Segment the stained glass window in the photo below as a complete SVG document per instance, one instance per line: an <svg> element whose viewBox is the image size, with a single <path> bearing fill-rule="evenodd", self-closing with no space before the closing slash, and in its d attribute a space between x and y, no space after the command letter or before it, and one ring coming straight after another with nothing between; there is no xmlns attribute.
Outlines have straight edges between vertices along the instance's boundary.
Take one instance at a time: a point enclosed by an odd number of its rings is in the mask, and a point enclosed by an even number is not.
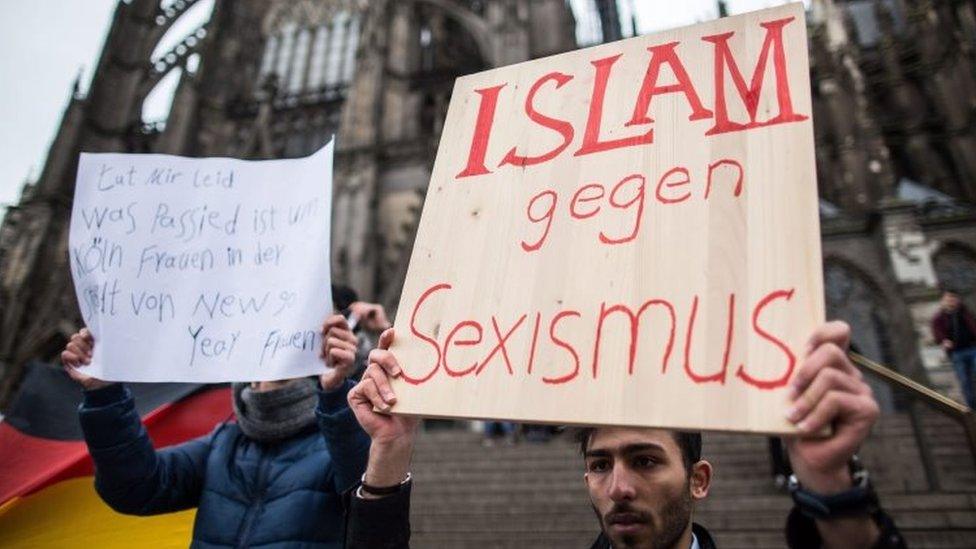
<svg viewBox="0 0 976 549"><path fill-rule="evenodd" d="M290 21L281 25L279 30L267 39L258 72L261 82L272 73L276 74L285 91L291 94L341 87L350 83L355 73L357 47L359 42L360 21L358 16L352 16L349 12L340 11L329 22L312 26L302 25L301 22Z"/></svg>
<svg viewBox="0 0 976 549"><path fill-rule="evenodd" d="M311 37L311 32L308 28L304 28L299 31L295 46L288 83L288 91L293 94L303 92L305 75L307 67Z"/></svg>
<svg viewBox="0 0 976 549"><path fill-rule="evenodd" d="M316 30L310 62L308 82L307 87L311 89L317 89L324 86L325 66L326 53L329 36L329 27L326 25L320 25Z"/></svg>

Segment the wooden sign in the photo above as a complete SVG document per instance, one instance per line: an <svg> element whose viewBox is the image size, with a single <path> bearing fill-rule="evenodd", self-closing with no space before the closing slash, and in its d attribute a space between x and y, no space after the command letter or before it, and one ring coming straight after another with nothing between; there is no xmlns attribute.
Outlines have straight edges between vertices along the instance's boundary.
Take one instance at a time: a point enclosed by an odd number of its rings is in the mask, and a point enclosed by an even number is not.
<svg viewBox="0 0 976 549"><path fill-rule="evenodd" d="M393 349L405 372L395 386L399 401L393 412L430 416L546 422L787 433L794 429L784 418L789 382L796 371L808 336L824 318L824 308L806 31L802 3L794 4L581 50L466 76L456 82L395 324L398 333Z"/></svg>

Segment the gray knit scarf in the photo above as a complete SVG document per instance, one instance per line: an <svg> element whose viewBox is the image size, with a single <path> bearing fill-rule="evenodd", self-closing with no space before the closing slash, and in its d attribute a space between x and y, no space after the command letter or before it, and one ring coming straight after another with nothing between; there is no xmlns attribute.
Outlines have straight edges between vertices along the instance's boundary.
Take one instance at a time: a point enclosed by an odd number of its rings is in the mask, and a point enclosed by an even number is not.
<svg viewBox="0 0 976 549"><path fill-rule="evenodd" d="M313 378L300 378L276 389L261 392L253 391L248 383L232 383L233 405L240 428L247 437L260 442L273 442L288 438L300 432L315 421L314 409L317 403L317 380Z"/></svg>

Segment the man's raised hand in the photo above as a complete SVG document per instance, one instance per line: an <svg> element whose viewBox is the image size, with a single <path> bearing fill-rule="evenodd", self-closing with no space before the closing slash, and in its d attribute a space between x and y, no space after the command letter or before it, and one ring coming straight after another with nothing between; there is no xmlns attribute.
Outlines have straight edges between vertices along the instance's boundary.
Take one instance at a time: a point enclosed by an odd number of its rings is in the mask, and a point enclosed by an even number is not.
<svg viewBox="0 0 976 549"><path fill-rule="evenodd" d="M850 328L845 322L827 322L816 330L809 340L805 357L793 381L792 388L792 407L786 415L805 435L787 440L791 462L797 477L807 490L823 494L837 493L852 487L848 464L869 433L879 414L879 407L861 373L846 356L850 340ZM817 435L825 428L833 429L830 436L822 437Z"/></svg>
<svg viewBox="0 0 976 549"><path fill-rule="evenodd" d="M390 379L398 377L402 372L395 356L388 350L394 339L393 328L385 330L380 337L377 349L370 352L368 366L360 382L350 392L348 396L349 404L363 428L370 436L374 444L392 443L403 437L411 437L419 421L417 418L390 415L386 414L396 402L396 396L390 385Z"/></svg>
<svg viewBox="0 0 976 549"><path fill-rule="evenodd" d="M390 379L401 375L401 369L395 357L389 350L394 338L393 328L385 330L380 337L378 347L370 353L368 366L361 380L348 394L348 402L360 424L371 438L370 456L365 475L365 482L373 486L392 486L402 481L406 477L412 455L414 440L419 418L386 414L396 402L396 396L391 387Z"/></svg>
<svg viewBox="0 0 976 549"><path fill-rule="evenodd" d="M357 319L360 326L368 331L375 333L379 333L387 329L391 326L384 309L380 304L359 301L351 304L350 309L353 316Z"/></svg>
<svg viewBox="0 0 976 549"><path fill-rule="evenodd" d="M355 368L355 360L358 343L357 337L349 328L345 318L341 315L336 314L328 318L324 323L322 331L323 336L320 356L331 368L320 376L320 384L325 390L333 389L342 384Z"/></svg>
<svg viewBox="0 0 976 549"><path fill-rule="evenodd" d="M61 360L65 371L69 377L80 385L86 390L93 390L112 384L82 373L79 369L90 364L94 346L94 340L88 328L83 328L78 332L72 335L64 350L61 354Z"/></svg>

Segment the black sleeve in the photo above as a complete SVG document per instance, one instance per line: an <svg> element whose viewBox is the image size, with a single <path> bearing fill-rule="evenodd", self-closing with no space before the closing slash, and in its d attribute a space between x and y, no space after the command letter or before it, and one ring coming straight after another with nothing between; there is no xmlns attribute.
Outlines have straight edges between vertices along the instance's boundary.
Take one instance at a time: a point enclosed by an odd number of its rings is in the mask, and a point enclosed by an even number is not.
<svg viewBox="0 0 976 549"><path fill-rule="evenodd" d="M345 547L349 549L409 549L410 531L410 495L412 482L408 482L400 492L378 499L363 499L355 496L358 485L345 493L346 513L346 524Z"/></svg>
<svg viewBox="0 0 976 549"><path fill-rule="evenodd" d="M347 403L347 393L355 384L350 380L346 380L344 384L338 388L330 391L320 391L316 415L319 428L324 438L335 473L335 488L337 493L342 493L352 487L357 486L361 476L365 472L371 440L359 424Z"/></svg>
<svg viewBox="0 0 976 549"><path fill-rule="evenodd" d="M806 515L798 508L794 507L787 518L786 529L787 544L790 549L822 549L822 541L814 519ZM891 518L882 509L878 509L872 513L872 517L878 526L881 533L877 542L872 549L907 549L906 542Z"/></svg>
<svg viewBox="0 0 976 549"><path fill-rule="evenodd" d="M212 434L156 451L135 408L131 393L121 384L113 384L104 388L84 392L84 399L79 409L79 416L86 443L95 466L95 487L97 492L110 507L120 513L138 515L151 515L187 509L197 506L202 488L207 459L211 450Z"/></svg>

